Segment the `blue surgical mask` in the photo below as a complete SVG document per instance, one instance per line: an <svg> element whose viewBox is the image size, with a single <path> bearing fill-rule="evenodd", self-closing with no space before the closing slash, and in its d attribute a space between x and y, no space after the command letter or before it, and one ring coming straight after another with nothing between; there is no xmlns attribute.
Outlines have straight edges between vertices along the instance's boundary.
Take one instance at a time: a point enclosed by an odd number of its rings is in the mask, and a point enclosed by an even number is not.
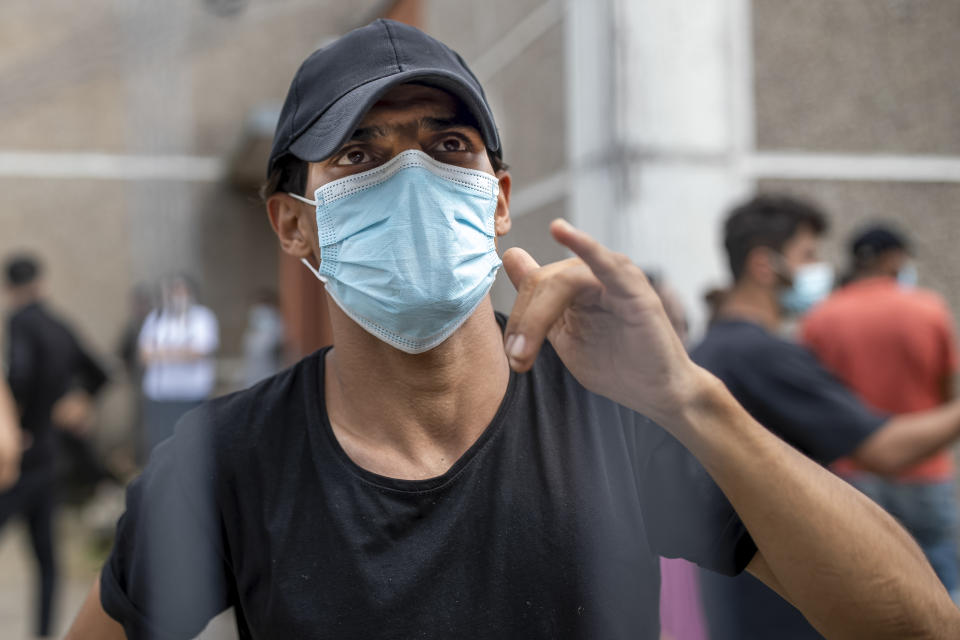
<svg viewBox="0 0 960 640"><path fill-rule="evenodd" d="M907 263L897 272L897 281L902 288L910 289L917 288L919 277L916 266L912 263Z"/></svg>
<svg viewBox="0 0 960 640"><path fill-rule="evenodd" d="M419 150L407 150L379 167L325 184L316 190L314 201L290 193L294 197L315 206L321 257L319 270L304 262L324 284L333 301L351 318L372 335L407 353L420 353L438 346L457 330L476 309L490 289L501 263L495 247L495 213L500 182L491 174L439 162Z"/></svg>
<svg viewBox="0 0 960 640"><path fill-rule="evenodd" d="M824 299L830 294L834 281L834 270L829 263L819 262L804 265L798 268L792 278L792 286L780 292L780 304L783 309L794 314L802 314Z"/></svg>

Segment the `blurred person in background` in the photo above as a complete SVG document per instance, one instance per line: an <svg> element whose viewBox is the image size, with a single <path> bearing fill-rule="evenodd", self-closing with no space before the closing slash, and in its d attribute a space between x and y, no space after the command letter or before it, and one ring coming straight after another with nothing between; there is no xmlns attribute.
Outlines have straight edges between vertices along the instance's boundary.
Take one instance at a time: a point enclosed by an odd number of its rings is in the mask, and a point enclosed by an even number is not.
<svg viewBox="0 0 960 640"><path fill-rule="evenodd" d="M707 325L712 324L718 317L729 290L723 287L710 287L704 291L702 299L707 309Z"/></svg>
<svg viewBox="0 0 960 640"><path fill-rule="evenodd" d="M802 314L831 293L831 269L818 258L820 239L827 229L827 216L808 202L786 196L760 195L732 210L724 227L724 242L734 280L704 338L691 354L697 363L716 374L757 421L818 462L826 465L846 455L865 468L883 474L898 473L929 457L960 437L960 401L926 412L895 415L865 406L851 390L826 370L808 349L777 336L786 313ZM701 570L701 588L712 640L787 640L821 637L796 609L749 574L731 578Z"/></svg>
<svg viewBox="0 0 960 640"><path fill-rule="evenodd" d="M657 294L673 327L681 341L686 345L689 338L689 326L687 314L680 297L660 273L649 271L644 272L651 286Z"/></svg>
<svg viewBox="0 0 960 640"><path fill-rule="evenodd" d="M262 289L257 295L257 302L249 309L247 326L243 336L243 386L248 387L278 372L282 367L284 351L284 339L285 333L283 319L280 313L276 292Z"/></svg>
<svg viewBox="0 0 960 640"><path fill-rule="evenodd" d="M107 382L107 374L81 345L71 329L47 309L43 297L40 262L31 256L21 255L10 258L5 267L8 303L10 311L8 322L8 380L19 414L27 445L22 457L20 477L16 483L0 496L0 527L12 516L19 515L25 519L38 565L39 583L37 607L36 632L39 637L50 634L57 574L56 553L54 547L54 517L58 450L54 425L86 433L92 422L92 398Z"/></svg>
<svg viewBox="0 0 960 640"><path fill-rule="evenodd" d="M186 276L176 275L165 279L161 284L161 306L148 314L138 337L139 356L144 368L143 378L145 451L148 455L158 443L172 435L175 423L188 411L198 406L212 394L216 383L216 369L214 354L219 345L219 329L216 317L210 309L197 303L195 287Z"/></svg>
<svg viewBox="0 0 960 640"><path fill-rule="evenodd" d="M506 251L502 261L519 294L510 319L495 314L488 294L501 263L495 240L510 230L510 186L496 125L480 84L459 55L415 28L379 19L312 54L296 73L277 125L265 191L268 216L285 252L301 260L324 283L335 344L248 390L213 400L185 417L130 488L113 550L67 638L194 638L212 617L233 604L241 638L658 638L659 555L680 556L731 574L747 569L792 598L826 633L849 639L858 631L872 638L944 637L960 616L919 549L888 514L838 478L784 444L745 413L715 377L691 363L659 300L638 267L561 220L550 225L553 238L580 257L541 267L522 248ZM879 584L893 594L889 602L876 599Z"/></svg>
<svg viewBox="0 0 960 640"><path fill-rule="evenodd" d="M824 365L875 410L896 414L925 411L950 402L954 393L953 384L958 362L954 320L944 299L931 291L916 288L917 275L906 238L891 227L873 226L856 235L851 241L851 281L808 314L801 325L801 337ZM872 474L854 459L840 459L832 468L896 517L917 540L937 573L956 601L960 602L956 535L958 514L953 458L946 446L891 478Z"/></svg>
<svg viewBox="0 0 960 640"><path fill-rule="evenodd" d="M0 495L15 484L19 476L21 455L23 447L23 440L17 410L5 378L0 378Z"/></svg>
<svg viewBox="0 0 960 640"><path fill-rule="evenodd" d="M130 292L128 317L119 339L116 352L123 363L130 388L131 408L130 412L133 459L140 465L144 464L146 459L145 443L146 439L143 423L143 373L144 369L139 352L139 338L146 318L155 307L153 287L146 284L139 284Z"/></svg>
<svg viewBox="0 0 960 640"><path fill-rule="evenodd" d="M662 636L661 640L706 640L705 624L703 616L696 565L679 558L661 558L660 616ZM650 284L660 299L670 323L682 342L686 345L689 337L689 329L686 311L679 296L660 272L646 270L645 274Z"/></svg>

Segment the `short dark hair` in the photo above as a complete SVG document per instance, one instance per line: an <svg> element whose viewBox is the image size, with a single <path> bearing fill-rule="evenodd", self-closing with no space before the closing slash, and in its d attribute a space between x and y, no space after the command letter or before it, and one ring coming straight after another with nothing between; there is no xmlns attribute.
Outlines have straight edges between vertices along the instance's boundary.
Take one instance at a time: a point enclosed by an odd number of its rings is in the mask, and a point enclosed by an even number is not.
<svg viewBox="0 0 960 640"><path fill-rule="evenodd" d="M41 269L40 263L35 257L23 254L9 258L5 266L6 281L9 286L17 287L29 284L35 280L40 275Z"/></svg>
<svg viewBox="0 0 960 640"><path fill-rule="evenodd" d="M724 243L734 281L739 281L743 274L748 256L756 248L765 247L778 252L782 251L787 242L803 227L820 236L829 228L827 218L823 211L812 203L789 196L777 194L761 194L734 208L726 220L724 230Z"/></svg>

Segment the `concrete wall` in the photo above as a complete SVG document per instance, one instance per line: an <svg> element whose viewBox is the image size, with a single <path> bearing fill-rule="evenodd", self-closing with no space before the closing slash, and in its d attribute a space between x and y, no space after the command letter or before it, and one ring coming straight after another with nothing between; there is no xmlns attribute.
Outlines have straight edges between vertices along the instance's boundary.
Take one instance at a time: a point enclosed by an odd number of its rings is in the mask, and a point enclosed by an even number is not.
<svg viewBox="0 0 960 640"><path fill-rule="evenodd" d="M756 65L757 144L762 149L809 149L873 153L881 151L903 153L960 154L960 129L956 112L960 99L960 65L955 64L960 50L960 4L952 0L847 0L839 3L828 0L753 0Z"/></svg>
<svg viewBox="0 0 960 640"><path fill-rule="evenodd" d="M0 8L0 257L15 249L31 249L47 263L49 296L99 354L112 354L126 317L127 295L132 286L178 270L192 274L199 283L203 299L220 317L224 357L236 355L252 294L259 287L276 287L276 240L253 193L236 193L220 178L228 156L239 142L248 112L261 104L281 102L298 63L322 42L367 20L382 3L375 0L351 1L251 0L240 13L223 16L212 13L201 0L131 1L96 0L74 3L57 0L6 0ZM114 385L103 414L109 429L120 430L128 421L123 384ZM135 171L126 158L145 159L150 167ZM197 163L210 170L191 173Z"/></svg>
<svg viewBox="0 0 960 640"><path fill-rule="evenodd" d="M866 181L782 179L771 176L760 182L761 189L786 191L815 198L831 213L834 225L827 254L841 265L846 264L849 235L868 221L885 220L899 224L914 240L922 284L934 288L947 297L956 315L960 312L960 254L956 249L960 240L960 175L951 182L916 179L906 174L926 157L960 164L960 67L955 63L960 57L960 4L951 0L880 1L854 0L838 3L825 0L754 0L754 29L757 144L761 151L800 150L817 153L855 153L868 160L874 153L893 154L904 178L889 175Z"/></svg>

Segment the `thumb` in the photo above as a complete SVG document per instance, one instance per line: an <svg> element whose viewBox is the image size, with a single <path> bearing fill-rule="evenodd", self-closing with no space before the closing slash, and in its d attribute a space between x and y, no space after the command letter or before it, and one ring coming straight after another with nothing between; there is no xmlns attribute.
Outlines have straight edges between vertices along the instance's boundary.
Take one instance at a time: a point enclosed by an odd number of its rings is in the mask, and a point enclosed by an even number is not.
<svg viewBox="0 0 960 640"><path fill-rule="evenodd" d="M522 248L514 247L509 249L503 254L502 259L503 265L515 289L519 289L520 284L529 273L541 267L532 256Z"/></svg>

